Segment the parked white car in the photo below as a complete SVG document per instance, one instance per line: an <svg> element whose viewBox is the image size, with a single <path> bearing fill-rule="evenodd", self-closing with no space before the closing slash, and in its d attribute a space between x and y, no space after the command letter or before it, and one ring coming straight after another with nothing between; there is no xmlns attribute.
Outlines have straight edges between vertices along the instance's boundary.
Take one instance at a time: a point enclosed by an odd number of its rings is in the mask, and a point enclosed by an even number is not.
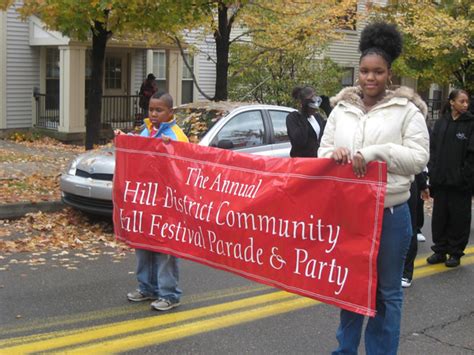
<svg viewBox="0 0 474 355"><path fill-rule="evenodd" d="M244 153L257 154L275 157L288 157L291 147L286 127L286 116L295 109L287 107L269 105L226 102L199 102L180 106L175 111L175 116L179 125L189 138L191 142L201 145L233 150ZM61 176L60 183L62 194L62 201L66 204L89 213L110 216L113 210L112 197L112 182L115 165L114 147L110 147L99 150L90 151L77 156L70 164L66 172Z"/></svg>

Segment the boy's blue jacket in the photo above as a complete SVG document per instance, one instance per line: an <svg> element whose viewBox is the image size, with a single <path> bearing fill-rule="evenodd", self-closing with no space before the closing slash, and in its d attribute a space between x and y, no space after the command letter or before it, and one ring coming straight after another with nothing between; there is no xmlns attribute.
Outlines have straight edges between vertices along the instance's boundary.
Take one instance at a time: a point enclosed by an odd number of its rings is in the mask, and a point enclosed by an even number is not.
<svg viewBox="0 0 474 355"><path fill-rule="evenodd" d="M144 128L140 133L140 136L156 138L160 138L163 134L164 135L175 141L188 142L188 139L180 127L176 123L175 118L170 121L161 123L157 132L152 136L150 136L151 123L149 119L145 119Z"/></svg>

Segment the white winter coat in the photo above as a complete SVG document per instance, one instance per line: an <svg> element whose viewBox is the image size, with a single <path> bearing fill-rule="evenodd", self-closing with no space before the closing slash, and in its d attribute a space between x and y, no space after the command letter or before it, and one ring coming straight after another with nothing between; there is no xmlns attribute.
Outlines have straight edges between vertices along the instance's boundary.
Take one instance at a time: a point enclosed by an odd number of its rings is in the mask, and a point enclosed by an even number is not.
<svg viewBox="0 0 474 355"><path fill-rule="evenodd" d="M360 151L366 162L377 160L386 162L388 171L385 207L391 207L408 201L410 186L414 174L420 173L427 164L429 157L429 136L425 120L427 109L426 105L420 97L410 88L402 87L394 91L388 91L384 98L367 112L362 101L362 93L359 87L350 87L344 89L337 95L331 99L331 103L335 106L328 119L318 152L318 156L322 158L330 158L335 148L344 147L348 148L352 154Z"/></svg>

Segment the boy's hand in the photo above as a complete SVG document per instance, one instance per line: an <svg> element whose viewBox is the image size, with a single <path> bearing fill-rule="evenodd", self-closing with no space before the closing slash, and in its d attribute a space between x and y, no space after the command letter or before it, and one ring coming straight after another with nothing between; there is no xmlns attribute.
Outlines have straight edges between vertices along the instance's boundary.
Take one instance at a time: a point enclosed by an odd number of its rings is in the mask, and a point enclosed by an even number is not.
<svg viewBox="0 0 474 355"><path fill-rule="evenodd" d="M165 144L169 144L171 140L171 138L163 134L161 137L161 138Z"/></svg>
<svg viewBox="0 0 474 355"><path fill-rule="evenodd" d="M118 129L115 129L114 131L114 135L116 136L125 134L122 130Z"/></svg>

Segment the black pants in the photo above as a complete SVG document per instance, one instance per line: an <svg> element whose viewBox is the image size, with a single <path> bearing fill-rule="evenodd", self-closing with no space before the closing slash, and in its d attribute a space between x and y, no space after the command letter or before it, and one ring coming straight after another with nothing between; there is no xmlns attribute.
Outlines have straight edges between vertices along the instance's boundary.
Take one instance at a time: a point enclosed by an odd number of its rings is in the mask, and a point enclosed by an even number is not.
<svg viewBox="0 0 474 355"><path fill-rule="evenodd" d="M472 200L471 191L460 191L456 189L449 189L436 187L433 204L432 227L432 231L433 243L432 250L437 253L447 254L460 257L464 255L465 248L468 244L471 226L471 212Z"/></svg>
<svg viewBox="0 0 474 355"><path fill-rule="evenodd" d="M420 196L419 197L420 193L418 193L418 201L416 207L416 225L417 223L416 229L416 233L421 233L421 230L424 224L424 201Z"/></svg>
<svg viewBox="0 0 474 355"><path fill-rule="evenodd" d="M406 256L404 265L403 278L408 278L406 279L412 280L413 276L414 266L414 262L417 255L418 248L417 237L417 232L419 224L418 221L418 213L420 206L419 200L424 201L419 198L419 193L415 180L410 187L410 197L408 203L412 224L412 236L409 248ZM423 209L423 205L421 205L421 209Z"/></svg>

